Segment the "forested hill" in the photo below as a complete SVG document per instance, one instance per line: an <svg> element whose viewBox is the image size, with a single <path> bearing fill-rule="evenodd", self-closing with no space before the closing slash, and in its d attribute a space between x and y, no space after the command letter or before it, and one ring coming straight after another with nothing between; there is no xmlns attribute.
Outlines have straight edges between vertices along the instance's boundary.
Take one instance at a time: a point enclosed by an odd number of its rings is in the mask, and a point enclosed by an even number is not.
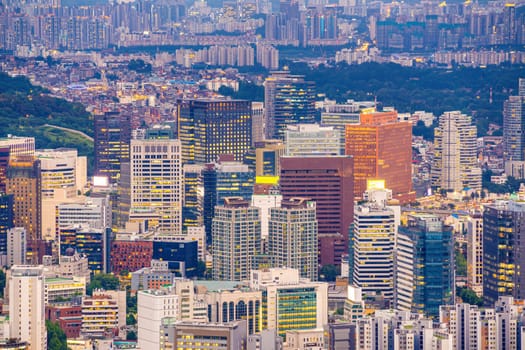
<svg viewBox="0 0 525 350"><path fill-rule="evenodd" d="M431 112L438 116L445 111L458 110L471 115L476 119L480 134L486 132L490 121L502 125L502 114L503 102L511 94L517 94L518 77L525 78L525 68L521 66L489 66L485 68L472 68L460 67L452 69L437 69L406 67L395 64L366 63L359 65L348 65L342 62L335 67L320 66L313 68L304 63L292 63L289 68L293 74L305 74L307 79L315 81L318 93L325 93L329 98L343 101L347 99L362 100L371 100L375 98L385 106L393 106L400 112L413 112L417 110L423 110ZM492 102L489 100L492 87Z"/></svg>
<svg viewBox="0 0 525 350"><path fill-rule="evenodd" d="M12 77L0 71L0 138L10 134L21 136L35 136L37 148L47 148L70 147L79 149L79 155L92 155L92 142L78 135L44 126L46 124L69 128L84 132L89 135L93 135L92 118L83 105L76 103L71 103L65 100L48 96L43 88L33 85L24 77Z"/></svg>

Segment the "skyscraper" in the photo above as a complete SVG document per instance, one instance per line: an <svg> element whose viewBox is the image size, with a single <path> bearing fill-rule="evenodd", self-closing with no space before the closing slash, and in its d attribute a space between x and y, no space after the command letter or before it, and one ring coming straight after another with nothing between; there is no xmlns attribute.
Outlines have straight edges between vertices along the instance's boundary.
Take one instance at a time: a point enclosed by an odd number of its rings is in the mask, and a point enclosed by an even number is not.
<svg viewBox="0 0 525 350"><path fill-rule="evenodd" d="M207 164L205 168L202 172L204 188L203 213L207 244L212 244L212 220L215 214L215 207L218 205L224 205L224 197L241 197L249 202L253 193L254 173L247 168L249 167L238 162L228 161L220 161L219 163L211 164Z"/></svg>
<svg viewBox="0 0 525 350"><path fill-rule="evenodd" d="M121 198L124 202L129 201L129 213L130 217L137 213L151 212L159 216L158 224L160 232L171 235L180 234L182 230L183 177L181 158L181 144L179 140L169 139L149 139L139 140L133 139L131 143L129 170L129 185L123 180L121 186L129 186L129 199Z"/></svg>
<svg viewBox="0 0 525 350"><path fill-rule="evenodd" d="M45 299L44 276L44 270L43 266L36 266L14 265L9 271L7 287L9 300L9 337L28 342L31 349L39 350L43 350L47 349L47 335L45 323Z"/></svg>
<svg viewBox="0 0 525 350"><path fill-rule="evenodd" d="M341 140L339 131L334 129L333 127L323 127L316 124L299 124L295 125L288 125L285 134L286 156L298 157L321 156L337 156L341 155Z"/></svg>
<svg viewBox="0 0 525 350"><path fill-rule="evenodd" d="M434 129L434 158L431 171L432 175L432 185L438 188L460 192L465 188L469 188L477 191L481 191L481 169L477 161L477 148L476 144L477 136L477 128L472 123L471 117L464 114L458 111L446 112L439 118L439 126Z"/></svg>
<svg viewBox="0 0 525 350"><path fill-rule="evenodd" d="M315 85L313 82L304 80L304 76L296 75L292 75L288 72L285 71L281 72L273 72L266 80L264 84L265 90L265 101L266 139L279 139L284 140L284 134L287 126L300 123L310 124L315 122Z"/></svg>
<svg viewBox="0 0 525 350"><path fill-rule="evenodd" d="M251 102L243 100L224 100L199 99L195 100L178 100L178 135L182 145L182 159L184 163L208 163L217 161L218 157L226 154L233 155L235 160L242 161L252 142L252 115Z"/></svg>
<svg viewBox="0 0 525 350"><path fill-rule="evenodd" d="M499 201L494 204L485 206L483 214L483 295L485 304L491 306L496 302L499 296L511 295L516 299L523 299L525 295L525 276L521 271L525 266L525 255L521 252L524 244L525 236L520 234L525 228L525 204L521 202L507 201Z"/></svg>
<svg viewBox="0 0 525 350"><path fill-rule="evenodd" d="M439 306L452 303L453 290L454 286L453 273L454 266L452 228L443 224L442 219L435 215L417 214L419 215L409 215L407 225L399 227L396 249L395 276L395 308L406 309L410 308L412 312L423 313L429 316L437 316L439 312Z"/></svg>
<svg viewBox="0 0 525 350"><path fill-rule="evenodd" d="M0 192L0 262L6 266L7 252L8 230L13 228L13 196Z"/></svg>
<svg viewBox="0 0 525 350"><path fill-rule="evenodd" d="M186 164L183 166L184 186L184 191L183 193L184 199L182 211L182 226L184 232L188 232L188 227L195 227L203 225L203 186L202 171L204 167L203 165L195 164Z"/></svg>
<svg viewBox="0 0 525 350"><path fill-rule="evenodd" d="M509 96L508 100L504 101L503 116L503 130L504 154L507 170L509 166L509 163L525 161L525 79L519 79L518 94L517 96ZM524 178L525 174L521 173L522 174L511 174L514 176L520 178Z"/></svg>
<svg viewBox="0 0 525 350"><path fill-rule="evenodd" d="M301 277L316 281L318 276L318 232L315 203L305 198L293 198L281 202L281 208L270 208L268 244L268 253L274 267L285 267L297 269Z"/></svg>
<svg viewBox="0 0 525 350"><path fill-rule="evenodd" d="M41 189L40 161L30 156L21 156L14 158L10 158L9 164L7 170L7 193L13 195L13 210L14 214L13 219L15 227L24 227L27 233L28 263L36 264L41 260L38 250L42 236L41 213L42 208Z"/></svg>
<svg viewBox="0 0 525 350"><path fill-rule="evenodd" d="M250 206L250 202L238 197L225 197L223 205L216 206L212 226L213 256L213 280L224 280L241 281L249 279L251 268L251 258L261 253L261 232L260 209L252 206Z"/></svg>
<svg viewBox="0 0 525 350"><path fill-rule="evenodd" d="M280 188L284 201L296 197L309 198L316 202L316 215L318 223L319 245L320 252L319 261L321 265L332 264L340 264L342 255L348 254L348 231L353 219L354 192L353 187L353 158L346 156L339 156L335 157L281 157L281 167Z"/></svg>
<svg viewBox="0 0 525 350"><path fill-rule="evenodd" d="M467 226L467 281L469 288L473 290L478 296L482 296L483 288L483 218L481 213L474 213L468 217Z"/></svg>
<svg viewBox="0 0 525 350"><path fill-rule="evenodd" d="M95 167L94 171L95 175L107 176L112 183L116 183L120 176L120 169L121 163L129 162L129 144L131 137L131 121L129 115L124 115L118 112L105 112L107 113L94 115L94 140L95 150L94 154L95 162L94 160Z"/></svg>
<svg viewBox="0 0 525 350"><path fill-rule="evenodd" d="M18 137L10 135L5 138L0 138L0 192L6 192L6 175L7 169L9 162L10 157L24 156L28 156L33 157L35 154L35 139L32 137Z"/></svg>
<svg viewBox="0 0 525 350"><path fill-rule="evenodd" d="M361 288L363 294L372 295L381 292L386 300L392 301L394 291L393 270L394 248L397 223L395 211L387 206L387 202L392 196L391 191L384 189L369 189L370 200L366 203L357 206L354 210L354 219L352 227L352 238L350 244L350 254L353 254L353 265L350 269L352 285Z"/></svg>
<svg viewBox="0 0 525 350"><path fill-rule="evenodd" d="M354 157L354 194L356 198L361 198L366 189L366 179L385 179L385 187L392 190L394 199L399 199L403 204L415 199L415 194L412 190L412 142L412 124L408 122L397 122L397 111L378 112L374 111L368 111L360 114L361 123L357 125L346 125L346 154Z"/></svg>

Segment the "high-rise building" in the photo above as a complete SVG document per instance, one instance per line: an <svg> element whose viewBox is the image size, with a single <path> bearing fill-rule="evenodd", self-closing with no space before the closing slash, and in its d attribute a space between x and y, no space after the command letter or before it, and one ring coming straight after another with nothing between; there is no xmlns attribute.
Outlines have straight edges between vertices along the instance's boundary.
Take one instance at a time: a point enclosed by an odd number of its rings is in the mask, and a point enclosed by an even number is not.
<svg viewBox="0 0 525 350"><path fill-rule="evenodd" d="M7 180L6 175L10 157L24 156L28 156L33 157L35 153L35 139L32 137L18 137L9 135L5 138L0 138L0 192L6 192L6 182Z"/></svg>
<svg viewBox="0 0 525 350"><path fill-rule="evenodd" d="M394 296L395 308L407 310L409 307L412 312L423 313L429 316L437 316L439 312L439 306L452 303L454 283L453 275L453 247L452 228L443 224L442 219L435 215L415 214L408 217L407 225L399 226L398 237L396 244L395 279L395 291Z"/></svg>
<svg viewBox="0 0 525 350"><path fill-rule="evenodd" d="M316 202L316 217L318 222L319 248L320 253L319 258L320 265L333 264L340 264L342 255L348 254L348 231L353 219L354 192L353 187L353 158L346 156L339 156L335 157L281 157L281 167L280 188L284 201L296 197L302 197L309 198Z"/></svg>
<svg viewBox="0 0 525 350"><path fill-rule="evenodd" d="M280 157L284 155L285 151L285 146L282 140L265 140L255 143L255 149L249 152L246 157L244 163L247 164L254 170L257 177L272 176L280 176Z"/></svg>
<svg viewBox="0 0 525 350"><path fill-rule="evenodd" d="M315 110L315 83L310 81L305 81L304 76L296 75L292 75L286 71L281 72L274 72L264 81L265 93L265 102L266 138L284 140L284 134L288 125L301 123L310 124L315 122L316 111Z"/></svg>
<svg viewBox="0 0 525 350"><path fill-rule="evenodd" d="M252 115L251 102L243 100L226 100L199 99L195 100L178 100L178 134L182 147L182 162L187 163L208 163L217 161L220 155L233 155L235 160L242 161L246 152L250 149L252 142Z"/></svg>
<svg viewBox="0 0 525 350"><path fill-rule="evenodd" d="M126 291L108 291L101 290L93 291L93 296L82 298L82 318L81 335L86 338L103 338L108 331L115 332L126 325Z"/></svg>
<svg viewBox="0 0 525 350"><path fill-rule="evenodd" d="M110 264L110 257L109 250L111 238L111 229L96 229L88 226L77 225L62 229L61 228L59 237L60 243L60 256L67 255L71 249L87 256L89 268L94 274L99 273L104 273L108 272Z"/></svg>
<svg viewBox="0 0 525 350"><path fill-rule="evenodd" d="M25 228L21 227L13 227L7 231L7 260L5 265L9 267L15 265L25 265L27 256L27 232Z"/></svg>
<svg viewBox="0 0 525 350"><path fill-rule="evenodd" d="M92 228L99 229L103 229L112 227L111 214L111 208L108 197L91 197L85 199L80 202L72 203L64 203L56 205L56 235L59 235L60 230L74 225L88 225Z"/></svg>
<svg viewBox="0 0 525 350"><path fill-rule="evenodd" d="M45 323L45 301L44 270L43 266L37 266L15 265L9 271L7 284L9 303L9 337L30 343L30 349L43 350L47 349L47 335Z"/></svg>
<svg viewBox="0 0 525 350"><path fill-rule="evenodd" d="M63 190L69 198L77 196L77 191L81 189L86 185L87 179L86 157L78 157L76 149L61 148L53 150L38 150L34 153L41 163L42 191L42 198L45 199L55 197L55 191L59 190Z"/></svg>
<svg viewBox="0 0 525 350"><path fill-rule="evenodd" d="M158 227L161 233L172 235L180 234L182 230L183 177L181 157L181 144L179 140L171 139L147 139L141 140L133 139L130 144L129 185L123 180L120 186L129 188L129 199L121 198L121 202L129 202L129 215L150 211L158 215Z"/></svg>
<svg viewBox="0 0 525 350"><path fill-rule="evenodd" d="M312 282L307 279L300 279L298 270L287 268L273 268L264 270L251 270L250 288L262 291L262 329L277 329L279 335L284 337L287 330L310 329L320 329L329 322L327 318L328 296L328 284L324 282Z"/></svg>
<svg viewBox="0 0 525 350"><path fill-rule="evenodd" d="M299 124L295 125L288 125L285 134L286 156L298 157L321 156L340 156L342 147L340 133L332 127L319 126L318 124Z"/></svg>
<svg viewBox="0 0 525 350"><path fill-rule="evenodd" d="M95 175L107 176L112 183L117 182L120 177L120 169L121 163L129 162L129 144L131 137L131 120L129 115L125 115L118 112L105 112L107 113L94 115L94 140L95 148L94 155L95 159L94 164L94 171Z"/></svg>
<svg viewBox="0 0 525 350"><path fill-rule="evenodd" d="M203 165L195 164L184 164L183 168L184 184L184 192L183 194L184 198L182 210L182 228L184 232L187 232L189 227L197 227L203 225L203 186L202 171L204 167Z"/></svg>
<svg viewBox="0 0 525 350"><path fill-rule="evenodd" d="M219 205L215 207L215 213L212 224L213 266L213 280L220 280L243 281L249 279L251 268L251 258L261 253L261 228L260 209L256 207L250 206L250 202L240 197L225 197L223 205Z"/></svg>
<svg viewBox="0 0 525 350"><path fill-rule="evenodd" d="M0 261L3 265L7 265L5 259L7 258L8 236L8 230L13 228L13 196L0 192Z"/></svg>
<svg viewBox="0 0 525 350"><path fill-rule="evenodd" d="M7 187L6 192L13 195L13 215L14 226L25 228L27 233L27 243L28 251L27 262L31 264L36 264L40 261L41 257L38 251L42 236L41 217L42 204L41 197L41 188L40 161L30 156L21 156L14 158L10 158L9 165L7 169Z"/></svg>
<svg viewBox="0 0 525 350"><path fill-rule="evenodd" d="M439 322L442 324L446 324L450 334L452 335L454 344L456 349L481 349L481 345L483 340L481 322L481 312L476 305L464 304L457 304L455 305L444 305L439 308Z"/></svg>
<svg viewBox="0 0 525 350"><path fill-rule="evenodd" d="M374 111L361 112L359 125L346 125L346 154L354 157L354 194L356 198L361 198L366 189L367 179L385 179L386 187L392 190L394 199L399 199L403 204L415 199L415 194L412 190L412 124L408 122L397 122L397 111L378 112Z"/></svg>
<svg viewBox="0 0 525 350"><path fill-rule="evenodd" d="M398 221L394 209L387 206L387 202L392 196L391 191L384 189L369 189L367 192L370 197L368 202L358 205L354 210L354 218L352 229L350 245L350 253L354 256L349 259L354 265L350 267L352 284L356 287L361 288L362 293L366 295L382 294L386 300L392 301L394 290L393 269L394 247Z"/></svg>
<svg viewBox="0 0 525 350"><path fill-rule="evenodd" d="M256 142L260 142L264 140L265 133L264 130L265 125L264 124L264 102L252 102L252 147Z"/></svg>
<svg viewBox="0 0 525 350"><path fill-rule="evenodd" d="M458 111L451 112L446 112L439 118L439 126L434 129L434 156L431 173L432 173L432 186L447 190L451 190L459 192L466 188L469 188L477 191L481 191L481 169L477 161L477 128L472 123L472 118Z"/></svg>
<svg viewBox="0 0 525 350"><path fill-rule="evenodd" d="M138 292L137 297L137 307L138 347L145 349L160 349L160 328L162 323L162 319L167 317L177 319L180 317L179 302L179 296L174 293L170 288L152 290L143 290Z"/></svg>
<svg viewBox="0 0 525 350"><path fill-rule="evenodd" d="M519 79L518 96L509 96L508 100L504 101L503 114L503 131L504 153L506 169L514 162L525 162L525 79ZM521 173L522 174L511 174L519 178L524 178L525 174Z"/></svg>
<svg viewBox="0 0 525 350"><path fill-rule="evenodd" d="M468 287L475 292L478 296L482 296L483 290L483 216L479 213L474 213L468 217L466 228L467 230L467 279Z"/></svg>
<svg viewBox="0 0 525 350"><path fill-rule="evenodd" d="M224 198L229 197L241 197L246 200L250 201L253 194L254 174L247 166L238 162L228 161L220 161L219 163L211 164L207 164L205 168L202 172L204 188L203 211L207 245L212 243L211 229L216 205L224 205Z"/></svg>
<svg viewBox="0 0 525 350"><path fill-rule="evenodd" d="M281 202L281 208L270 208L270 216L268 224L269 233L268 238L268 254L274 267L287 267L299 270L300 277L309 279L315 282L318 278L318 232L315 203L305 198L292 198Z"/></svg>
<svg viewBox="0 0 525 350"><path fill-rule="evenodd" d="M510 295L517 299L523 299L525 295L525 277L520 270L525 267L525 256L521 252L521 248L525 243L525 236L519 233L525 228L525 204L521 202L507 201L499 201L494 204L485 206L483 214L483 295L485 304L491 306L496 302L499 296Z"/></svg>

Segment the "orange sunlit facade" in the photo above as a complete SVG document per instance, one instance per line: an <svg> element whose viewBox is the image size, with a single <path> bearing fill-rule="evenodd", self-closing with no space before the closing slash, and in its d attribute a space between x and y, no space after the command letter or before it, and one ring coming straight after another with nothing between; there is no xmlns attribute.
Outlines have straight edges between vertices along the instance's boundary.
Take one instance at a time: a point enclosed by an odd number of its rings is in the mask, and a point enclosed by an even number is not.
<svg viewBox="0 0 525 350"><path fill-rule="evenodd" d="M385 179L386 188L391 189L394 197L402 203L407 203L415 199L415 194L412 190L411 168L412 152L411 138L412 134L412 124L408 122L397 122L397 111L378 112L374 111L368 111L360 115L360 125L346 125L345 142L345 154L354 156L354 198L362 198L363 194L366 189L368 179Z"/></svg>

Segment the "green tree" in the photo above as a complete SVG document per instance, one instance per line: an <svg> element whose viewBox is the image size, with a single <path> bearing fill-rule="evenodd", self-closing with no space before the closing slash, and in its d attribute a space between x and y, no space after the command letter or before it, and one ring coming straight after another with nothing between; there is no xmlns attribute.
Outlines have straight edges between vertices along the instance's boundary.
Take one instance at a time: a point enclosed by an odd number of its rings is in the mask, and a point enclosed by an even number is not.
<svg viewBox="0 0 525 350"><path fill-rule="evenodd" d="M461 251L457 250L455 252L456 270L456 274L459 276L466 276L467 274L467 261L464 255Z"/></svg>
<svg viewBox="0 0 525 350"><path fill-rule="evenodd" d="M322 267L320 271L320 277L319 275L320 280L325 281L331 282L335 281L337 276L339 275L338 270L336 266L331 264L327 264Z"/></svg>
<svg viewBox="0 0 525 350"><path fill-rule="evenodd" d="M58 323L49 321L46 321L46 326L48 343L47 350L68 350L67 343L67 338L65 333L60 327Z"/></svg>
<svg viewBox="0 0 525 350"><path fill-rule="evenodd" d="M468 288L460 288L458 294L464 303L467 303L473 305L482 306L483 304L483 299L477 296L477 294L472 290Z"/></svg>
<svg viewBox="0 0 525 350"><path fill-rule="evenodd" d="M91 295L94 289L114 290L118 290L119 286L119 279L115 276L111 274L96 274L91 280L89 284L86 289L86 294Z"/></svg>

